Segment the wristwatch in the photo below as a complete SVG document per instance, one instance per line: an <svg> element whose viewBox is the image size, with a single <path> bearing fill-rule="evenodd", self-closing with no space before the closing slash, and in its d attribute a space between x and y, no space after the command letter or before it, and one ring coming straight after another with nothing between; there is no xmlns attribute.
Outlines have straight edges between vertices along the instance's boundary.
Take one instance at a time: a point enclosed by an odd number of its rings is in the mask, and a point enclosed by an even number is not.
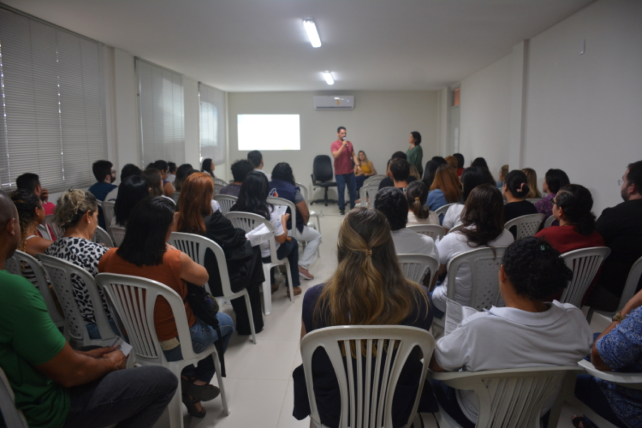
<svg viewBox="0 0 642 428"><path fill-rule="evenodd" d="M626 315L624 316L621 315L621 312L618 312L613 316L612 321L615 322L620 322L625 319Z"/></svg>

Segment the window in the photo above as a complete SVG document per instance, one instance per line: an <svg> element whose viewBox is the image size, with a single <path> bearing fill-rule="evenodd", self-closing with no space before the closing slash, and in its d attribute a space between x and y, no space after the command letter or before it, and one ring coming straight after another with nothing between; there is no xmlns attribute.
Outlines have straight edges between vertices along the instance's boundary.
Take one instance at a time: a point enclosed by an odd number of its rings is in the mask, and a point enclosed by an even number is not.
<svg viewBox="0 0 642 428"><path fill-rule="evenodd" d="M225 162L225 106L224 92L209 86L199 83L200 117L200 160L211 158L215 164L220 164Z"/></svg>
<svg viewBox="0 0 642 428"><path fill-rule="evenodd" d="M136 70L138 78L139 94L140 136L141 140L140 144L142 167L158 160L163 160L180 164L184 163L185 155L184 116L184 100L182 75L140 59L136 57Z"/></svg>
<svg viewBox="0 0 642 428"><path fill-rule="evenodd" d="M38 174L42 185L53 192L65 190L71 187L89 187L95 180L91 168L93 161L107 158L107 148L102 50L101 44L34 18L0 7L0 96L2 100L0 107L0 188L7 189L14 187L16 178L23 173L30 172Z"/></svg>

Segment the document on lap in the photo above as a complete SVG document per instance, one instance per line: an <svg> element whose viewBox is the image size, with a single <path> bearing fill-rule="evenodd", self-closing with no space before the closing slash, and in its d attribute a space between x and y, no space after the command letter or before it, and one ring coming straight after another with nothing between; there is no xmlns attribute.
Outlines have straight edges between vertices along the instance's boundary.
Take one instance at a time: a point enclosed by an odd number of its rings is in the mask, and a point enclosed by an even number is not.
<svg viewBox="0 0 642 428"><path fill-rule="evenodd" d="M132 349L132 346L119 337L116 337L112 342L109 347L117 346L117 350L121 350L126 357L129 355Z"/></svg>
<svg viewBox="0 0 642 428"><path fill-rule="evenodd" d="M458 327L464 320L472 315L476 314L478 311L473 308L464 306L450 299L447 299L446 306L445 323L444 332L444 336L448 335Z"/></svg>

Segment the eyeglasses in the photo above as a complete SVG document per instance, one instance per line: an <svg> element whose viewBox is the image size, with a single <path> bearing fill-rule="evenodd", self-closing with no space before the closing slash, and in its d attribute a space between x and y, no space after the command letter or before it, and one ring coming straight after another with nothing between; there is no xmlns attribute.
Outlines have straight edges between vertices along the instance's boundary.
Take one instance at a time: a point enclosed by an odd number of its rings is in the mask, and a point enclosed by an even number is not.
<svg viewBox="0 0 642 428"><path fill-rule="evenodd" d="M559 206L558 202L554 199L551 200L553 201L551 201L553 205L557 205L559 208Z"/></svg>

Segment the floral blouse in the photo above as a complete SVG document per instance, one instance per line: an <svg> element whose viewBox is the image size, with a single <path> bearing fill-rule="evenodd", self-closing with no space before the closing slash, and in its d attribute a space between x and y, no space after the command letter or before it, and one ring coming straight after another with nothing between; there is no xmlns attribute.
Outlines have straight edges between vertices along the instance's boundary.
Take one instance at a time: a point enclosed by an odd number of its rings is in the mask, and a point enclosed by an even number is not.
<svg viewBox="0 0 642 428"><path fill-rule="evenodd" d="M552 209L553 205L552 201L556 194L550 193L545 197L543 198L535 204L538 213L545 214L546 218L552 216Z"/></svg>

